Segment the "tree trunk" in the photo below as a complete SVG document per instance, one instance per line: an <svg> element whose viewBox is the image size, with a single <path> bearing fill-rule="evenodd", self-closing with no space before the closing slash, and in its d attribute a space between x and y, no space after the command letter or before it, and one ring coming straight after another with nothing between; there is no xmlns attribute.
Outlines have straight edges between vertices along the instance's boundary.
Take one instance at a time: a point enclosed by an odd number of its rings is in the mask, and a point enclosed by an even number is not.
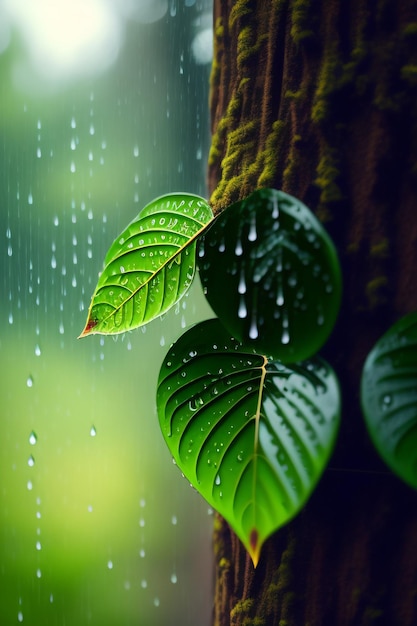
<svg viewBox="0 0 417 626"><path fill-rule="evenodd" d="M344 296L337 326L323 353L340 377L343 396L342 426L335 454L319 485L302 513L265 543L256 571L241 543L218 515L213 539L216 554L214 626L331 626L348 625L409 626L417 624L417 494L391 474L376 454L366 432L359 404L359 381L364 360L376 340L401 316L417 308L417 2L413 0L214 0L215 49L211 83L212 139L208 172L212 204L217 211L262 186L279 188L303 200L322 220L337 246L344 275Z"/></svg>

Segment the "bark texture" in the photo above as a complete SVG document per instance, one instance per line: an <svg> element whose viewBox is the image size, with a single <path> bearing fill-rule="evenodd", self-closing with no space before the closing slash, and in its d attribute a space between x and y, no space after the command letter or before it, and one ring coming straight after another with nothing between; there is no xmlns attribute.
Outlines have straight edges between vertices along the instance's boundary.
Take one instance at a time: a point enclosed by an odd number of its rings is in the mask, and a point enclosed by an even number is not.
<svg viewBox="0 0 417 626"><path fill-rule="evenodd" d="M331 626L348 625L409 626L417 624L417 495L389 473L376 454L365 431L359 404L359 384L362 365L371 347L395 320L417 307L417 0L257 0L214 0L215 55L211 80L212 141L208 173L212 204L217 211L264 185L281 189L302 199L324 222L338 249L344 275L344 296L338 324L323 353L341 379L344 402L342 428L331 464L302 514L273 536L264 547L256 571L243 547L220 516L216 519L215 538L216 572L214 626Z"/></svg>

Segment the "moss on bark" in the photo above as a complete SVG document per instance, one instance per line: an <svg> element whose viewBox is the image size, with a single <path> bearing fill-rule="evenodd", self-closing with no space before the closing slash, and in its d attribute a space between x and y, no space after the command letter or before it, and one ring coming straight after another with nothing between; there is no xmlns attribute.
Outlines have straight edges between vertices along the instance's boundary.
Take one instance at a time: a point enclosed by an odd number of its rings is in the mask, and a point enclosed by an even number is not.
<svg viewBox="0 0 417 626"><path fill-rule="evenodd" d="M353 0L349 3L342 0L275 0L268 2L215 0L215 54L211 81L212 139L208 174L212 203L216 212L263 186L277 187L300 198L324 221L335 241L342 263L345 289L341 318L324 352L341 378L344 401L343 426L331 466L302 514L267 542L256 571L238 540L219 517L215 531L216 580L214 626L261 624L272 626L359 626L367 624L402 626L417 624L417 496L389 474L377 457L366 434L359 407L358 392L361 367L373 343L397 317L417 308L415 273L417 265L417 221L414 214L417 201L417 0Z"/></svg>

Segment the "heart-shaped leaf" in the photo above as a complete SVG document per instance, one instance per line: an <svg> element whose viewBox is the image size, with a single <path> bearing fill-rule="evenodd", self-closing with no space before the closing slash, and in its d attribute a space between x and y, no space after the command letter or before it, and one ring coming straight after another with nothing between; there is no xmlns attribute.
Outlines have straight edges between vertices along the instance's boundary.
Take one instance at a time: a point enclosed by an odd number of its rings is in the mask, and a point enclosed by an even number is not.
<svg viewBox="0 0 417 626"><path fill-rule="evenodd" d="M390 468L407 483L417 489L417 311L404 317L391 327L387 333L378 341L368 356L363 369L361 388L361 401L367 427L373 442L382 457Z"/></svg>
<svg viewBox="0 0 417 626"><path fill-rule="evenodd" d="M327 463L333 447L338 427L340 408L339 386L335 375L327 363L318 357L289 367L243 348L241 344L229 335L217 318L198 324L185 333L170 349L160 371L157 396L158 415L162 432L175 461L189 481L228 522L242 541L256 565L265 539L294 516L307 501Z"/></svg>
<svg viewBox="0 0 417 626"><path fill-rule="evenodd" d="M106 256L104 269L100 276L91 302L85 327L80 336L97 333L106 334L115 334L130 330L145 324L164 313L176 303L191 285L195 273L196 239L213 217L212 210L204 199L194 195L183 193L177 193L160 197L144 207L140 213L112 244Z"/></svg>
<svg viewBox="0 0 417 626"><path fill-rule="evenodd" d="M262 353L270 354L286 363L308 358L317 352L327 339L334 325L339 309L341 294L341 272L335 248L325 229L305 205L292 196L273 189L260 189L242 201L229 206L213 223L198 243L198 264L202 284L211 307L231 334L244 343L252 346Z"/></svg>

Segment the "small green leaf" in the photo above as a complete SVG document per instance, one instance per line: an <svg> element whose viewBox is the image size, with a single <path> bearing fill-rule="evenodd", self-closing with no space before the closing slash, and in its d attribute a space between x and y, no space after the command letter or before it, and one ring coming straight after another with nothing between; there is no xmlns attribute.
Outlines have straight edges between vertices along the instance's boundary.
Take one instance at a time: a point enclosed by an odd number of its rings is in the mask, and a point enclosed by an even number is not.
<svg viewBox="0 0 417 626"><path fill-rule="evenodd" d="M302 360L315 354L325 342L333 328L338 313L341 296L341 274L338 259L333 243L321 224L306 206L292 196L272 189L261 189L224 210L203 236L199 244L198 257L199 273L208 302L230 333L244 343L252 346L257 350L286 362Z"/></svg>
<svg viewBox="0 0 417 626"><path fill-rule="evenodd" d="M228 334L219 321L215 319L198 324L186 332L170 349L160 371L157 396L158 415L162 432L175 461L188 480L228 522L245 545L256 567L262 545L267 537L293 517L303 506L311 494L331 454L338 429L340 406L339 388L335 374L324 360L317 358L288 367L245 348Z"/></svg>
<svg viewBox="0 0 417 626"><path fill-rule="evenodd" d="M368 356L363 369L361 385L361 401L367 427L374 444L383 459L394 472L412 487L417 488L417 311L407 315L392 326L389 330L376 344Z"/></svg>
<svg viewBox="0 0 417 626"><path fill-rule="evenodd" d="M195 273L196 241L198 237L213 217L212 210L204 199L194 195L183 193L177 193L160 197L148 204L114 242L106 255L104 270L100 276L91 302L85 327L80 336L97 333L106 334L115 334L136 328L147 323L164 313L178 301L191 285Z"/></svg>

